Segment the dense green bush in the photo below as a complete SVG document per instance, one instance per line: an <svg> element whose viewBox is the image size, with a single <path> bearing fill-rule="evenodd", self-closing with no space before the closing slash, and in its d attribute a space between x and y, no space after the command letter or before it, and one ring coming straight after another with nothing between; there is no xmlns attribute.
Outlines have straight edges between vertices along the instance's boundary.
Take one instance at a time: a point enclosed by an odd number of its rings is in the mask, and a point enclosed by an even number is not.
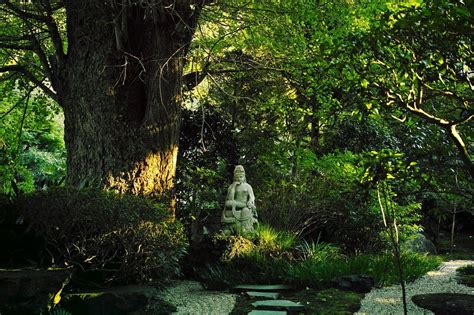
<svg viewBox="0 0 474 315"><path fill-rule="evenodd" d="M263 225L255 235L214 236L217 242L224 248L218 261L198 269L196 273L197 277L210 289L222 289L241 283L285 283L316 288L330 285L333 279L344 275L361 274L372 276L378 285L392 284L398 282L398 274L391 252L383 251L377 254L344 255L341 249L335 245L324 243L317 244L303 240L292 238L291 245L288 241L291 236ZM412 281L429 271L439 266L440 258L405 251L402 255L402 263L407 281Z"/></svg>
<svg viewBox="0 0 474 315"><path fill-rule="evenodd" d="M303 237L338 244L344 251L354 253L370 250L376 250L380 248L379 233L382 229L382 220L378 212L376 200L359 181L364 169L356 165L361 157L346 151L317 157L309 151L305 153L306 164L301 164L301 169L292 176L283 175L264 182L257 182L258 186L253 190L263 192L265 197L257 204L261 221L269 224L281 230L289 230Z"/></svg>
<svg viewBox="0 0 474 315"><path fill-rule="evenodd" d="M45 240L44 256L54 265L65 266L75 266L78 270L96 274L93 281L97 281L104 285L116 283L132 283L164 280L179 271L178 260L186 253L186 242L182 226L170 217L167 211L163 206L138 197L90 190L78 190L71 188L58 188L45 191L39 191L21 197L18 202L19 210L25 221L36 234Z"/></svg>

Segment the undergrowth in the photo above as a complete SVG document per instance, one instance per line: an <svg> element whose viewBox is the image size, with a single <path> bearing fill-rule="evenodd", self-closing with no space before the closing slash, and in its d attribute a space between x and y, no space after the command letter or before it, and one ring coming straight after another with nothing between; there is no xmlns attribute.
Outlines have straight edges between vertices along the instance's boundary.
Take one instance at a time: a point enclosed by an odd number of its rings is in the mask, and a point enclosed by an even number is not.
<svg viewBox="0 0 474 315"><path fill-rule="evenodd" d="M202 268L196 273L198 278L210 289L224 289L240 283L285 283L303 287L321 288L329 286L333 279L344 275L361 274L373 277L379 286L397 283L398 275L391 251L385 251L375 254L366 254L351 256L344 255L339 248L332 244L308 242L304 240L299 240L294 236L285 232L279 232L266 226L261 226L254 235L238 235L227 237L219 234L215 237L221 241L225 240L226 245L218 263L209 264ZM405 276L407 281L412 281L429 271L438 267L441 262L441 258L410 252L402 252L402 261Z"/></svg>

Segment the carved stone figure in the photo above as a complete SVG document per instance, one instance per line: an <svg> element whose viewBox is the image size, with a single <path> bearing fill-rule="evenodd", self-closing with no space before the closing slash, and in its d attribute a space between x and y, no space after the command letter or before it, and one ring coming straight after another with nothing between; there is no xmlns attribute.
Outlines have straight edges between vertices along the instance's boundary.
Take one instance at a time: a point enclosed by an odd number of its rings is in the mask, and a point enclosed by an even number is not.
<svg viewBox="0 0 474 315"><path fill-rule="evenodd" d="M229 186L224 209L222 213L221 222L224 226L224 231L232 231L236 228L248 232L254 231L254 225L258 224L257 215L255 204L255 198L252 187L246 182L245 173L243 166L237 165L234 170L234 176L233 183Z"/></svg>

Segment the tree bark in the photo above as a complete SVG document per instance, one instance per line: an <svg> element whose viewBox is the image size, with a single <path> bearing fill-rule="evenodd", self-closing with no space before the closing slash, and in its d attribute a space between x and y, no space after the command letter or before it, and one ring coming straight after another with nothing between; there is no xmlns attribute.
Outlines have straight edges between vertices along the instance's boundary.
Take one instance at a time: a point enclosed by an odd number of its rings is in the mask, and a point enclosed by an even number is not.
<svg viewBox="0 0 474 315"><path fill-rule="evenodd" d="M66 1L68 46L67 58L59 66L53 85L64 108L65 120L65 140L67 152L67 183L76 186L89 186L141 195L163 197L172 200L181 116L180 101L184 60L199 16L200 6L189 1L126 1Z"/></svg>

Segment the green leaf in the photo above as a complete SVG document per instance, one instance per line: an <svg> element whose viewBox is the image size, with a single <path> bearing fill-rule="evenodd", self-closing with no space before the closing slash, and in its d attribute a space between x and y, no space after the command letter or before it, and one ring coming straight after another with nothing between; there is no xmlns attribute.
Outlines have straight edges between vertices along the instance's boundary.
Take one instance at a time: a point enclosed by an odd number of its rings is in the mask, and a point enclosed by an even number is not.
<svg viewBox="0 0 474 315"><path fill-rule="evenodd" d="M369 83L370 82L365 79L364 78L361 82L361 86L364 88L367 88L369 84Z"/></svg>

